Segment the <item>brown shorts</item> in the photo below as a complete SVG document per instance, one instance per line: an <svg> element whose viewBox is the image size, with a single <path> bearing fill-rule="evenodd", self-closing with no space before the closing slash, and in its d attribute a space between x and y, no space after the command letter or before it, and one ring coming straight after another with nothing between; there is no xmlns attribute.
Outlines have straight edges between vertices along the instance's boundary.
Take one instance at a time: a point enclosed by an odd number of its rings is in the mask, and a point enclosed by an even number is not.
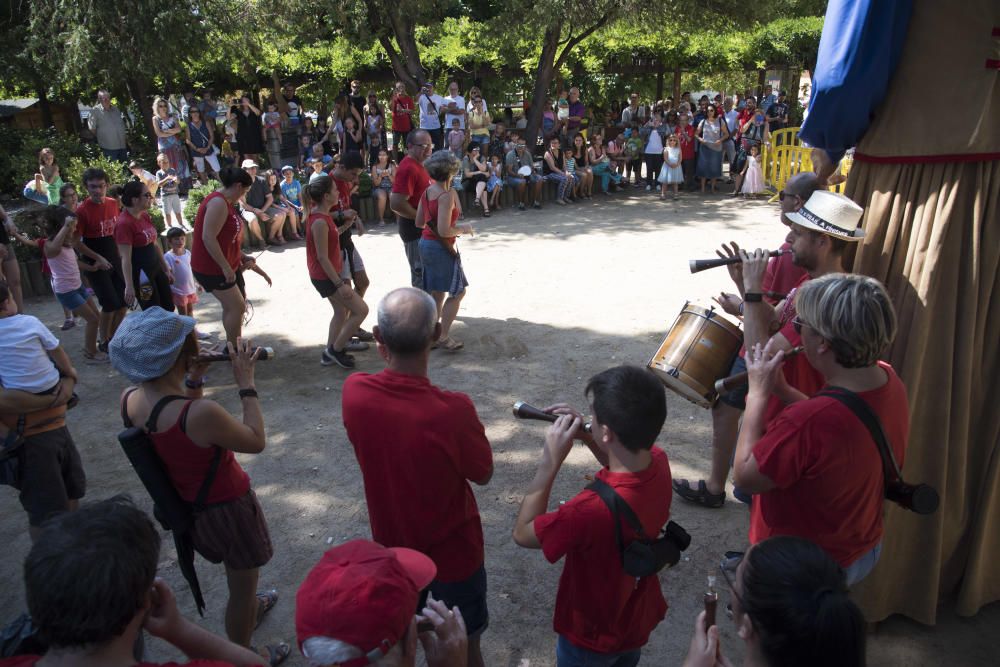
<svg viewBox="0 0 1000 667"><path fill-rule="evenodd" d="M20 478L18 486L20 493L19 499L29 518L29 526L37 527L52 515L67 510L68 501L82 499L86 490L86 478L80 457L68 429L63 427L26 437L21 449Z"/></svg>
<svg viewBox="0 0 1000 667"><path fill-rule="evenodd" d="M268 563L274 553L266 521L261 507L252 488L243 496L233 501L211 506L199 513L191 530L191 535L194 547L205 559L213 563L223 563L231 569L238 570L258 568Z"/></svg>

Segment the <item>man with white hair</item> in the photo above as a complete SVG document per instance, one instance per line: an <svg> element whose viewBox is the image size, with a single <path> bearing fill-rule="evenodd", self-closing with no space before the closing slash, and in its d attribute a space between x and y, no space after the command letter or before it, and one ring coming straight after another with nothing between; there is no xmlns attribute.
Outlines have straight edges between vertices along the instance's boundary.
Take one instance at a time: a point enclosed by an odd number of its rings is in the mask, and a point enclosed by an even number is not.
<svg viewBox="0 0 1000 667"><path fill-rule="evenodd" d="M413 667L416 663L416 646L418 635L423 646L428 667L466 667L466 632L461 612L457 607L451 610L440 601L429 598L419 617L414 614L422 591L434 578L436 571L433 561L417 551L403 548L386 548L369 540L356 539L328 550L308 574L297 592L295 620L299 647L311 667L351 667L372 664L382 667Z"/></svg>
<svg viewBox="0 0 1000 667"><path fill-rule="evenodd" d="M422 290L406 287L393 290L380 302L373 334L387 369L375 374L355 373L343 385L342 416L362 473L373 539L384 546L411 548L428 556L436 566L436 574L428 589L437 599L461 609L469 633L468 654L470 667L483 665L479 639L489 622L482 524L470 482L485 486L493 475L492 451L472 401L465 394L437 389L428 379L428 358L441 330L435 301Z"/></svg>
<svg viewBox="0 0 1000 667"><path fill-rule="evenodd" d="M126 130L121 112L118 108L111 104L110 94L105 90L99 90L97 94L98 104L91 109L88 119L88 125L105 157L110 160L124 163L128 160L127 137Z"/></svg>

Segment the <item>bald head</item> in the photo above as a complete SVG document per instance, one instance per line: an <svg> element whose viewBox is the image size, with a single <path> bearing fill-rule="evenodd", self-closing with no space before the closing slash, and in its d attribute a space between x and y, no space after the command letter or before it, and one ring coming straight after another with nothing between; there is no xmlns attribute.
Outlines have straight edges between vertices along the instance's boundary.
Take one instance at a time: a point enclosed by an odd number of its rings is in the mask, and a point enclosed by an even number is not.
<svg viewBox="0 0 1000 667"><path fill-rule="evenodd" d="M820 188L817 176L814 172L801 172L792 176L787 182L784 189L788 192L800 197L804 200L808 200L811 195Z"/></svg>
<svg viewBox="0 0 1000 667"><path fill-rule="evenodd" d="M393 290L383 298L379 304L377 315L380 338L392 354L399 356L415 356L430 349L434 337L438 316L436 304L428 293L411 287L404 287Z"/></svg>

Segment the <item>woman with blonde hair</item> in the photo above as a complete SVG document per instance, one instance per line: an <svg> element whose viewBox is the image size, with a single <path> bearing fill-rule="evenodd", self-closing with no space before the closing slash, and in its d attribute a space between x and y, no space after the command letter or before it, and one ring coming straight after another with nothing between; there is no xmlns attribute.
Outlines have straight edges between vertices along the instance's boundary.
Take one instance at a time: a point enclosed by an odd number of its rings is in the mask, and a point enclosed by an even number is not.
<svg viewBox="0 0 1000 667"><path fill-rule="evenodd" d="M180 183L181 191L186 192L190 187L190 171L187 164L187 157L183 145L183 130L176 115L171 112L167 100L161 97L155 97L152 109L153 114L152 121L153 128L157 138L157 150L166 155L170 163L170 167L175 170Z"/></svg>

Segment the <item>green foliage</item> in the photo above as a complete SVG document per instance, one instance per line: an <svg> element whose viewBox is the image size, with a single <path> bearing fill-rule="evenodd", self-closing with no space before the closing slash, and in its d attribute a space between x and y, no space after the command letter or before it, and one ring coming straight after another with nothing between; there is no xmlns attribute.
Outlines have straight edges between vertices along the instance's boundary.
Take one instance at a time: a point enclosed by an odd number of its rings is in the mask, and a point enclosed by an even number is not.
<svg viewBox="0 0 1000 667"><path fill-rule="evenodd" d="M198 210L203 200L210 194L221 188L221 183L215 180L210 180L204 185L200 185L189 190L187 200L183 212L185 218L189 224L193 225Z"/></svg>
<svg viewBox="0 0 1000 667"><path fill-rule="evenodd" d="M157 206L153 206L148 210L151 222L159 234L165 231L165 226L164 217L161 208Z"/></svg>
<svg viewBox="0 0 1000 667"><path fill-rule="evenodd" d="M77 137L59 132L53 129L43 130L19 130L0 125L0 155L4 155L4 160L0 161L0 193L10 196L20 196L25 183L33 178L39 167L38 153L42 148L49 147L54 151L63 181L77 183L71 180L73 173L69 163L75 158L84 158L98 151L95 145L82 144Z"/></svg>

